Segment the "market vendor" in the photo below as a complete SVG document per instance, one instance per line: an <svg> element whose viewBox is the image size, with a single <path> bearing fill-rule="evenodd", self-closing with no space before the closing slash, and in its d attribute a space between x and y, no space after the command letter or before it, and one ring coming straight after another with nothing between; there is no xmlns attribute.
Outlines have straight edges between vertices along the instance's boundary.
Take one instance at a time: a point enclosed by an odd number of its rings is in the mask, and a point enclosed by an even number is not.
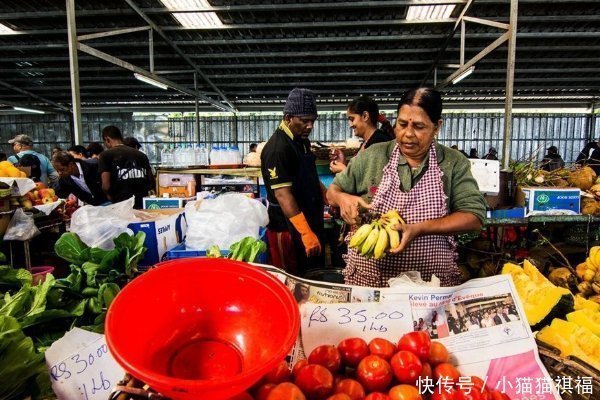
<svg viewBox="0 0 600 400"><path fill-rule="evenodd" d="M402 231L400 244L385 257L377 260L363 257L353 249L349 249L346 259L347 264L343 273L347 284L377 287L386 287L389 279L411 270L419 271L424 280L430 280L432 274L437 275L444 287L461 283L459 270L456 263L456 246L453 236L459 233L480 230L485 214L485 202L471 173L469 161L459 153L434 141L441 128L442 101L440 93L430 88L421 88L408 91L402 97L398 107L398 115L394 129L396 141L373 145L352 159L346 170L336 176L327 193L330 204L339 206L342 216L347 223L355 224L362 207L382 213L395 208L408 224L403 228L399 225L395 228Z"/></svg>
<svg viewBox="0 0 600 400"><path fill-rule="evenodd" d="M290 92L285 105L283 120L265 145L261 153L261 169L267 193L269 221L267 232L271 264L301 276L309 268L323 267L320 237L323 230L324 189L318 177L314 156L311 150L309 136L317 116L316 98L313 92L307 89L296 88Z"/></svg>
<svg viewBox="0 0 600 400"><path fill-rule="evenodd" d="M359 152L367 148L376 143L386 142L393 139L393 132L388 132L385 127L391 128L384 115L380 114L378 104L371 98L367 96L360 96L352 101L346 109L346 113L349 125L355 135L363 140ZM343 152L339 149L335 149L330 156L330 169L334 174L345 170L348 162L345 158ZM378 128L378 122L381 122L383 128Z"/></svg>
<svg viewBox="0 0 600 400"><path fill-rule="evenodd" d="M68 152L56 152L52 159L52 164L60 176L56 189L56 194L62 198L67 198L71 193L84 203L96 206L108 202L106 195L102 190L100 178L98 171L98 164L75 158Z"/></svg>

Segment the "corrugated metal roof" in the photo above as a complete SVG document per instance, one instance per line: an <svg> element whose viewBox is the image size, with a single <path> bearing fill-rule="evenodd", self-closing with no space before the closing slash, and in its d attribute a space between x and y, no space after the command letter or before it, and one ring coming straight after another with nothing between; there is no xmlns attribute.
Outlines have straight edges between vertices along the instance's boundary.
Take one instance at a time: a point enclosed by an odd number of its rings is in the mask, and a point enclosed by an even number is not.
<svg viewBox="0 0 600 400"><path fill-rule="evenodd" d="M437 22L415 22L405 20L410 1L288 1L238 0L234 1L208 0L226 27L211 29L184 29L159 0L76 0L77 34L82 35L112 30L147 26L149 19L191 61L191 65L155 31L153 35L155 72L186 88L194 89L193 69L201 70L198 89L216 102L227 98L235 107L263 103L281 103L291 88L299 86L315 89L323 103L339 103L361 94L376 96L383 103L393 103L405 89L417 86L425 79L427 84L433 85L433 74L428 74L437 58L437 80L442 81L455 70L443 65L459 63L460 28L448 42L456 21L467 0L422 0L417 4L456 4L450 18ZM600 2L576 0L520 0L514 94L521 99L539 99L570 96L597 99L600 93ZM0 1L0 23L24 33L16 35L0 35L0 103L41 103L40 97L67 106L71 103L65 0L60 0ZM192 97L173 90L164 91L135 80L131 72L79 51L81 100L84 106L135 103L194 102ZM459 83L443 88L446 99L478 102L503 98L506 82L507 47L506 43L478 62L474 73ZM149 69L149 31L139 31L122 35L87 40L83 43L145 69ZM495 27L466 22L465 55L467 61L500 36L504 31ZM465 15L505 23L509 21L509 0L475 0ZM147 17L146 21L132 6L137 8Z"/></svg>

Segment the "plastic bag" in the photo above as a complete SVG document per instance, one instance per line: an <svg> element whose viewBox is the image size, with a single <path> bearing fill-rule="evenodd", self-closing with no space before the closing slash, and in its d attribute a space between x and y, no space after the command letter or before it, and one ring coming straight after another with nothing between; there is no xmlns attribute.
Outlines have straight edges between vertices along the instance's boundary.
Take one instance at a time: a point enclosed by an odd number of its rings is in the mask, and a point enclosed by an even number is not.
<svg viewBox="0 0 600 400"><path fill-rule="evenodd" d="M395 287L407 285L410 286L421 286L436 287L440 287L440 280L433 273L429 282L422 280L421 275L419 271L407 271L396 277L388 280L389 287Z"/></svg>
<svg viewBox="0 0 600 400"><path fill-rule="evenodd" d="M15 212L10 222L4 235L4 240L14 240L23 241L31 239L41 233L35 224L33 217L31 213L26 213L20 208L15 211Z"/></svg>
<svg viewBox="0 0 600 400"><path fill-rule="evenodd" d="M238 193L228 193L213 199L206 199L195 202L190 202L186 205L185 210L188 227L186 239L186 248L192 250L205 250L215 244L221 249L228 249L234 243L248 236L259 239L259 228L267 225L268 221L267 209L261 202Z"/></svg>
<svg viewBox="0 0 600 400"><path fill-rule="evenodd" d="M133 208L135 199L132 196L130 199L117 203L106 206L95 206L87 205L76 210L73 214L71 220L70 231L77 234L84 243L91 247L98 247L106 250L110 250L114 248L113 239L123 232L134 234L127 226L131 223L140 220L134 215Z"/></svg>

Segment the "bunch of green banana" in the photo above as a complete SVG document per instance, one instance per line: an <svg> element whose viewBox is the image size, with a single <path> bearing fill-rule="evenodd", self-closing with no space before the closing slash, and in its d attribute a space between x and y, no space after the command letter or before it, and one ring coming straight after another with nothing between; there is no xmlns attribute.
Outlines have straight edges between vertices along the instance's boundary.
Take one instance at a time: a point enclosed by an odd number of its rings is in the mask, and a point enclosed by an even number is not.
<svg viewBox="0 0 600 400"><path fill-rule="evenodd" d="M369 258L381 259L387 254L388 250L398 247L400 240L400 232L393 228L397 225L405 226L405 222L396 210L391 210L380 216L380 218L370 223L365 224L359 227L350 239L349 248L355 248L362 255Z"/></svg>

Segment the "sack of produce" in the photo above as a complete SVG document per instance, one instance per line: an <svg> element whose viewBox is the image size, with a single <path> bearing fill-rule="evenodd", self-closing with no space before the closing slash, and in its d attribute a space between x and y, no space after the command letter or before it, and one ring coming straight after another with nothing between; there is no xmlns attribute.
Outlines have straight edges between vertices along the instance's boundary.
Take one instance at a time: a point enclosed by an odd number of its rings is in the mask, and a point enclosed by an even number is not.
<svg viewBox="0 0 600 400"><path fill-rule="evenodd" d="M186 241L186 248L190 250L205 250L214 245L222 249L227 249L234 243L246 237L259 238L259 229L266 226L268 222L268 216L267 209L261 202L238 193L228 193L213 199L206 199L199 202L191 202L186 205L185 210L188 227Z"/></svg>
<svg viewBox="0 0 600 400"><path fill-rule="evenodd" d="M116 203L106 206L95 206L87 205L74 212L71 220L70 231L77 234L82 241L90 247L97 247L107 250L112 250L114 247L113 239L123 232L133 233L127 227L130 223L140 220L133 214L134 196L129 199L118 203Z"/></svg>

